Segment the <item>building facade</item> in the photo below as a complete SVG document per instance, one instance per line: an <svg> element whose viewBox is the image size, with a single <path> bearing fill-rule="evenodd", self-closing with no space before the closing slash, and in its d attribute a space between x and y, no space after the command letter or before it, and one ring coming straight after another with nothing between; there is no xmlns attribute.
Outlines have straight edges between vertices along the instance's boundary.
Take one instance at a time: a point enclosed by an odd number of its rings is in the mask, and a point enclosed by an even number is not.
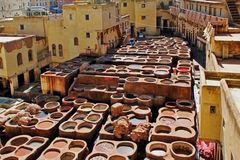
<svg viewBox="0 0 240 160"><path fill-rule="evenodd" d="M13 95L14 90L23 85L34 81L39 78L41 72L41 68L45 67L45 66L49 65L49 59L50 57L46 48L46 39L30 35L22 35L4 34L0 34L0 85L1 89L10 88Z"/></svg>
<svg viewBox="0 0 240 160"><path fill-rule="evenodd" d="M52 1L48 0L31 0L30 2L30 6L39 6L44 7L49 10L50 6L50 2Z"/></svg>
<svg viewBox="0 0 240 160"><path fill-rule="evenodd" d="M30 0L1 0L0 7L0 19L3 18L9 17L18 16L26 15L27 6L28 7L31 5Z"/></svg>
<svg viewBox="0 0 240 160"><path fill-rule="evenodd" d="M149 1L141 0L116 0L119 4L121 8L121 14L125 15L126 14L130 15L131 30L132 36L136 36L140 33L144 33L146 35L159 35L160 33L168 31L173 29L173 25L172 18L169 11L169 6L173 5L173 1L171 0L147 0Z"/></svg>

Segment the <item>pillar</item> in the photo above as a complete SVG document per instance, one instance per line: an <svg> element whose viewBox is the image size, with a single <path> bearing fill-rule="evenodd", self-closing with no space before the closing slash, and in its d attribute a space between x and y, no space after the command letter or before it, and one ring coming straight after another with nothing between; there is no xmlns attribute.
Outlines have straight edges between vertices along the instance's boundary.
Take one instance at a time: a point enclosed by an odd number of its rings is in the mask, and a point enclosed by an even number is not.
<svg viewBox="0 0 240 160"><path fill-rule="evenodd" d="M3 88L7 88L7 79L3 78L2 81Z"/></svg>
<svg viewBox="0 0 240 160"><path fill-rule="evenodd" d="M222 47L222 56L223 60L224 58L228 58L229 54L229 48L228 44L224 43Z"/></svg>
<svg viewBox="0 0 240 160"><path fill-rule="evenodd" d="M15 76L9 79L10 83L10 84L11 95L14 95L15 88L16 89L19 87L18 82L17 76Z"/></svg>
<svg viewBox="0 0 240 160"><path fill-rule="evenodd" d="M35 80L38 80L40 77L40 72L41 74L40 68L36 67L35 69L34 67L34 76Z"/></svg>
<svg viewBox="0 0 240 160"><path fill-rule="evenodd" d="M24 84L29 84L30 83L29 76L29 72L28 71L24 73Z"/></svg>

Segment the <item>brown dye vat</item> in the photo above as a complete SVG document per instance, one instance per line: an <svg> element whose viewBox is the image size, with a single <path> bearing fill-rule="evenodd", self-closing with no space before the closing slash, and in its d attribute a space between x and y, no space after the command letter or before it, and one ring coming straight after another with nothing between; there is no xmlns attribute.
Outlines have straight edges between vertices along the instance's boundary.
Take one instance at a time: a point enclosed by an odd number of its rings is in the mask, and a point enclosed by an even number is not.
<svg viewBox="0 0 240 160"><path fill-rule="evenodd" d="M85 144L80 141L75 140L71 142L69 146L69 150L75 152L80 152L83 148Z"/></svg>
<svg viewBox="0 0 240 160"><path fill-rule="evenodd" d="M55 142L54 141L53 146L59 148L63 148L67 145L67 141L61 140L59 140Z"/></svg>
<svg viewBox="0 0 240 160"><path fill-rule="evenodd" d="M25 143L29 140L27 137L20 137L18 138L17 138L12 141L11 140L11 145L15 146L19 146L24 144Z"/></svg>
<svg viewBox="0 0 240 160"><path fill-rule="evenodd" d="M15 155L20 157L28 155L32 152L32 149L30 148L21 147L16 151Z"/></svg>
<svg viewBox="0 0 240 160"><path fill-rule="evenodd" d="M179 86L189 86L189 83L187 81L179 80L174 83L177 84Z"/></svg>
<svg viewBox="0 0 240 160"><path fill-rule="evenodd" d="M167 115L173 116L175 114L174 110L168 109L164 109L166 110L162 110L162 114Z"/></svg>
<svg viewBox="0 0 240 160"><path fill-rule="evenodd" d="M0 154L1 155L3 155L8 154L14 151L15 151L16 148L11 146L6 146L2 148L1 147Z"/></svg>
<svg viewBox="0 0 240 160"><path fill-rule="evenodd" d="M8 157L3 159L4 160L20 160L16 157L12 156Z"/></svg>
<svg viewBox="0 0 240 160"><path fill-rule="evenodd" d="M156 127L155 130L156 133L167 134L169 134L171 132L171 128L167 126L161 125L160 125Z"/></svg>
<svg viewBox="0 0 240 160"><path fill-rule="evenodd" d="M169 79L166 79L159 81L164 84L173 84L173 81Z"/></svg>
<svg viewBox="0 0 240 160"><path fill-rule="evenodd" d="M40 128L44 129L49 128L53 125L53 122L49 121L44 121L40 122L37 126L39 128Z"/></svg>
<svg viewBox="0 0 240 160"><path fill-rule="evenodd" d="M55 159L59 156L60 152L59 150L53 149L49 149L46 153L45 151L44 157L48 159Z"/></svg>
<svg viewBox="0 0 240 160"><path fill-rule="evenodd" d="M187 111L183 111L179 110L178 112L177 110L177 115L183 117L189 117L193 114L191 112Z"/></svg>
<svg viewBox="0 0 240 160"><path fill-rule="evenodd" d="M73 160L75 158L75 154L70 152L66 152L63 154L62 155L60 158L62 160Z"/></svg>

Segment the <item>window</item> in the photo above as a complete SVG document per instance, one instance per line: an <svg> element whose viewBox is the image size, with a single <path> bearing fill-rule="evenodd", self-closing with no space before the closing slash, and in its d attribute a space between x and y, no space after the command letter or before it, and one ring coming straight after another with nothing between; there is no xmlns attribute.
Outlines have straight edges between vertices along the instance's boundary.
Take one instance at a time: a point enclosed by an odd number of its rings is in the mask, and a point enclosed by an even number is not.
<svg viewBox="0 0 240 160"><path fill-rule="evenodd" d="M18 65L22 65L23 64L22 57L22 53L18 53L17 56L17 63Z"/></svg>
<svg viewBox="0 0 240 160"><path fill-rule="evenodd" d="M210 106L210 113L214 113L212 114L216 113L216 106Z"/></svg>
<svg viewBox="0 0 240 160"><path fill-rule="evenodd" d="M56 56L56 45L54 44L52 44L52 52L53 56Z"/></svg>
<svg viewBox="0 0 240 160"><path fill-rule="evenodd" d="M141 16L141 19L144 20L146 19L146 16Z"/></svg>
<svg viewBox="0 0 240 160"><path fill-rule="evenodd" d="M90 33L88 31L86 34L86 38L90 38Z"/></svg>
<svg viewBox="0 0 240 160"><path fill-rule="evenodd" d="M125 1L123 4L123 7L127 7L127 3Z"/></svg>
<svg viewBox="0 0 240 160"><path fill-rule="evenodd" d="M78 38L76 36L74 39L74 45L77 46L79 45Z"/></svg>
<svg viewBox="0 0 240 160"><path fill-rule="evenodd" d="M85 15L85 20L89 20L89 15Z"/></svg>
<svg viewBox="0 0 240 160"><path fill-rule="evenodd" d="M141 7L144 8L147 6L144 4L142 4Z"/></svg>
<svg viewBox="0 0 240 160"><path fill-rule="evenodd" d="M111 13L109 13L109 19L111 19Z"/></svg>
<svg viewBox="0 0 240 160"><path fill-rule="evenodd" d="M33 60L32 50L30 49L28 52L28 60L31 61Z"/></svg>
<svg viewBox="0 0 240 160"><path fill-rule="evenodd" d="M58 47L59 51L59 56L62 57L63 57L63 47L60 43Z"/></svg>
<svg viewBox="0 0 240 160"><path fill-rule="evenodd" d="M3 69L3 61L1 57L0 60L0 69Z"/></svg>
<svg viewBox="0 0 240 160"><path fill-rule="evenodd" d="M216 8L214 8L213 11L213 15L216 16Z"/></svg>
<svg viewBox="0 0 240 160"><path fill-rule="evenodd" d="M24 30L24 25L22 24L20 24L20 30Z"/></svg>
<svg viewBox="0 0 240 160"><path fill-rule="evenodd" d="M72 14L69 14L69 19L72 20Z"/></svg>

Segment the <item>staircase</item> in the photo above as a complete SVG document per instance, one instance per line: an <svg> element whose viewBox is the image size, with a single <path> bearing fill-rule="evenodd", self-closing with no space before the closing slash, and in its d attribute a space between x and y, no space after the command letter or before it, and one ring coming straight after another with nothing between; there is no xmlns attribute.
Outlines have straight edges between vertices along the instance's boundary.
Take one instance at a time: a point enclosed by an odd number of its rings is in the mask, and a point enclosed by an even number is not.
<svg viewBox="0 0 240 160"><path fill-rule="evenodd" d="M235 1L234 1L230 0L232 1L227 1L228 7L232 17L233 22L239 24L240 24L240 16L238 10L236 6Z"/></svg>

